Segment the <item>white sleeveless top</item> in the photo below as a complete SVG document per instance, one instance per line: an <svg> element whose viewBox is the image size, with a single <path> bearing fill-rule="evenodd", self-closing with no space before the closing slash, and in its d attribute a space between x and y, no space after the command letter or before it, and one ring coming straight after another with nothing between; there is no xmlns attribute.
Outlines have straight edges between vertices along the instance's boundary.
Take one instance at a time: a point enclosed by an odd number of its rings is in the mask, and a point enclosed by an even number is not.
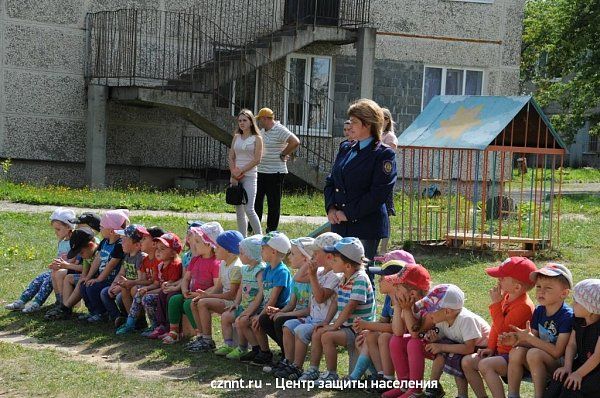
<svg viewBox="0 0 600 398"><path fill-rule="evenodd" d="M241 135L237 135L234 144L233 148L235 155L235 166L241 169L245 167L254 160L255 147L256 143L256 136L252 135L245 139L243 139ZM245 173L246 176L256 175L257 171L257 165Z"/></svg>

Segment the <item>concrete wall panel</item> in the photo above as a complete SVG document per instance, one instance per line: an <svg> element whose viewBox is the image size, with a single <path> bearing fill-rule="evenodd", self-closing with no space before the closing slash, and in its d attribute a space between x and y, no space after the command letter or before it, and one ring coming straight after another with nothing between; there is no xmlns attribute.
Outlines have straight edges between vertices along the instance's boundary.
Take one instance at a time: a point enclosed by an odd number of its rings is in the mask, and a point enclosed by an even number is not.
<svg viewBox="0 0 600 398"><path fill-rule="evenodd" d="M35 26L9 23L5 27L5 34L6 40L4 48L5 54L5 65L30 69L57 70L83 74L85 63L85 38L83 32L77 32L69 33L65 30Z"/></svg>
<svg viewBox="0 0 600 398"><path fill-rule="evenodd" d="M82 17L82 0L6 0L6 12L8 17L16 19L62 25L80 25Z"/></svg>
<svg viewBox="0 0 600 398"><path fill-rule="evenodd" d="M85 125L84 121L41 117L8 115L5 120L6 135L5 139L11 144L7 146L4 156L14 158L38 160L52 160L74 162L85 162Z"/></svg>
<svg viewBox="0 0 600 398"><path fill-rule="evenodd" d="M25 114L38 114L79 118L85 118L85 85L83 75L42 74L19 70L5 70L4 79L5 110L10 113Z"/></svg>
<svg viewBox="0 0 600 398"><path fill-rule="evenodd" d="M167 131L163 127L157 126L144 126L144 127L120 125L114 126L109 126L109 130L107 142L107 164L116 164L138 166L157 166L171 168L180 167L181 161L181 133L183 129Z"/></svg>

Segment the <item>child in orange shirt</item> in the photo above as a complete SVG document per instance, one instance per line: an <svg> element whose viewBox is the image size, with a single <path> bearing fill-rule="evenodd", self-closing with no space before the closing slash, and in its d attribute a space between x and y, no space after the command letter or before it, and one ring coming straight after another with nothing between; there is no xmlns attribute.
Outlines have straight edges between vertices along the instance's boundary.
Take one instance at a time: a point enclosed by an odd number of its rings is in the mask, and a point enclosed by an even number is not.
<svg viewBox="0 0 600 398"><path fill-rule="evenodd" d="M494 398L499 397L504 397L504 388L501 376L507 376L509 353L512 347L501 344L498 340L499 335L513 331L510 325L525 329L526 324L531 318L535 307L527 293L533 286L529 275L538 269L530 259L522 257L510 257L499 266L486 269L486 273L490 276L498 279L498 284L490 290L491 303L489 307L492 323L487 348L478 350L475 354L464 356L462 360L462 368L469 384L478 398L487 397L482 377L483 376Z"/></svg>

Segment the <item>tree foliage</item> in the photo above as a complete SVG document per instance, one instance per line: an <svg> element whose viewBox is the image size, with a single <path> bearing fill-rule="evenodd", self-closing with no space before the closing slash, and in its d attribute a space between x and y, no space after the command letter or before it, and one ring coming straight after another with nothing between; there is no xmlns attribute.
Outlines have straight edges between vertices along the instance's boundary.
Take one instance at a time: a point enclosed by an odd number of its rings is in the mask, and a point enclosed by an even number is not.
<svg viewBox="0 0 600 398"><path fill-rule="evenodd" d="M586 120L590 122L590 134L600 134L600 0L526 0L525 9L521 71L522 82L532 82L536 87L535 96L544 107L555 102L563 110L558 114L552 116L552 121L557 130L570 142L578 130L585 124Z"/></svg>

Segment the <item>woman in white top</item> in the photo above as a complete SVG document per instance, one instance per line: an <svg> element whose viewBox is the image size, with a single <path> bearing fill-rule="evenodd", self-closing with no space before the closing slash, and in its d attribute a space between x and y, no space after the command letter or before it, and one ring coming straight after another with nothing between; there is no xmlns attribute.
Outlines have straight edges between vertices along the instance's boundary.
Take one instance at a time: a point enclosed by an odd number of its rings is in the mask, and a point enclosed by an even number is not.
<svg viewBox="0 0 600 398"><path fill-rule="evenodd" d="M231 174L230 183L233 185L241 184L246 192L249 201L244 205L237 205L236 210L238 229L245 237L247 234L247 226L249 222L255 234L262 234L260 222L254 207L257 185L257 166L261 161L263 150L263 142L253 114L249 109L242 109L237 118L238 126L234 132L231 147L228 158Z"/></svg>
<svg viewBox="0 0 600 398"><path fill-rule="evenodd" d="M394 126L394 122L390 110L387 108L382 108L384 115L384 123L381 141L395 151L397 148L398 140L395 134ZM386 201L386 207L388 212L388 216L392 216L396 214L393 199L394 199L393 190L392 192ZM380 246L379 251L382 255L387 252L389 242L389 238L382 238ZM390 229L391 227L391 221L390 223Z"/></svg>

